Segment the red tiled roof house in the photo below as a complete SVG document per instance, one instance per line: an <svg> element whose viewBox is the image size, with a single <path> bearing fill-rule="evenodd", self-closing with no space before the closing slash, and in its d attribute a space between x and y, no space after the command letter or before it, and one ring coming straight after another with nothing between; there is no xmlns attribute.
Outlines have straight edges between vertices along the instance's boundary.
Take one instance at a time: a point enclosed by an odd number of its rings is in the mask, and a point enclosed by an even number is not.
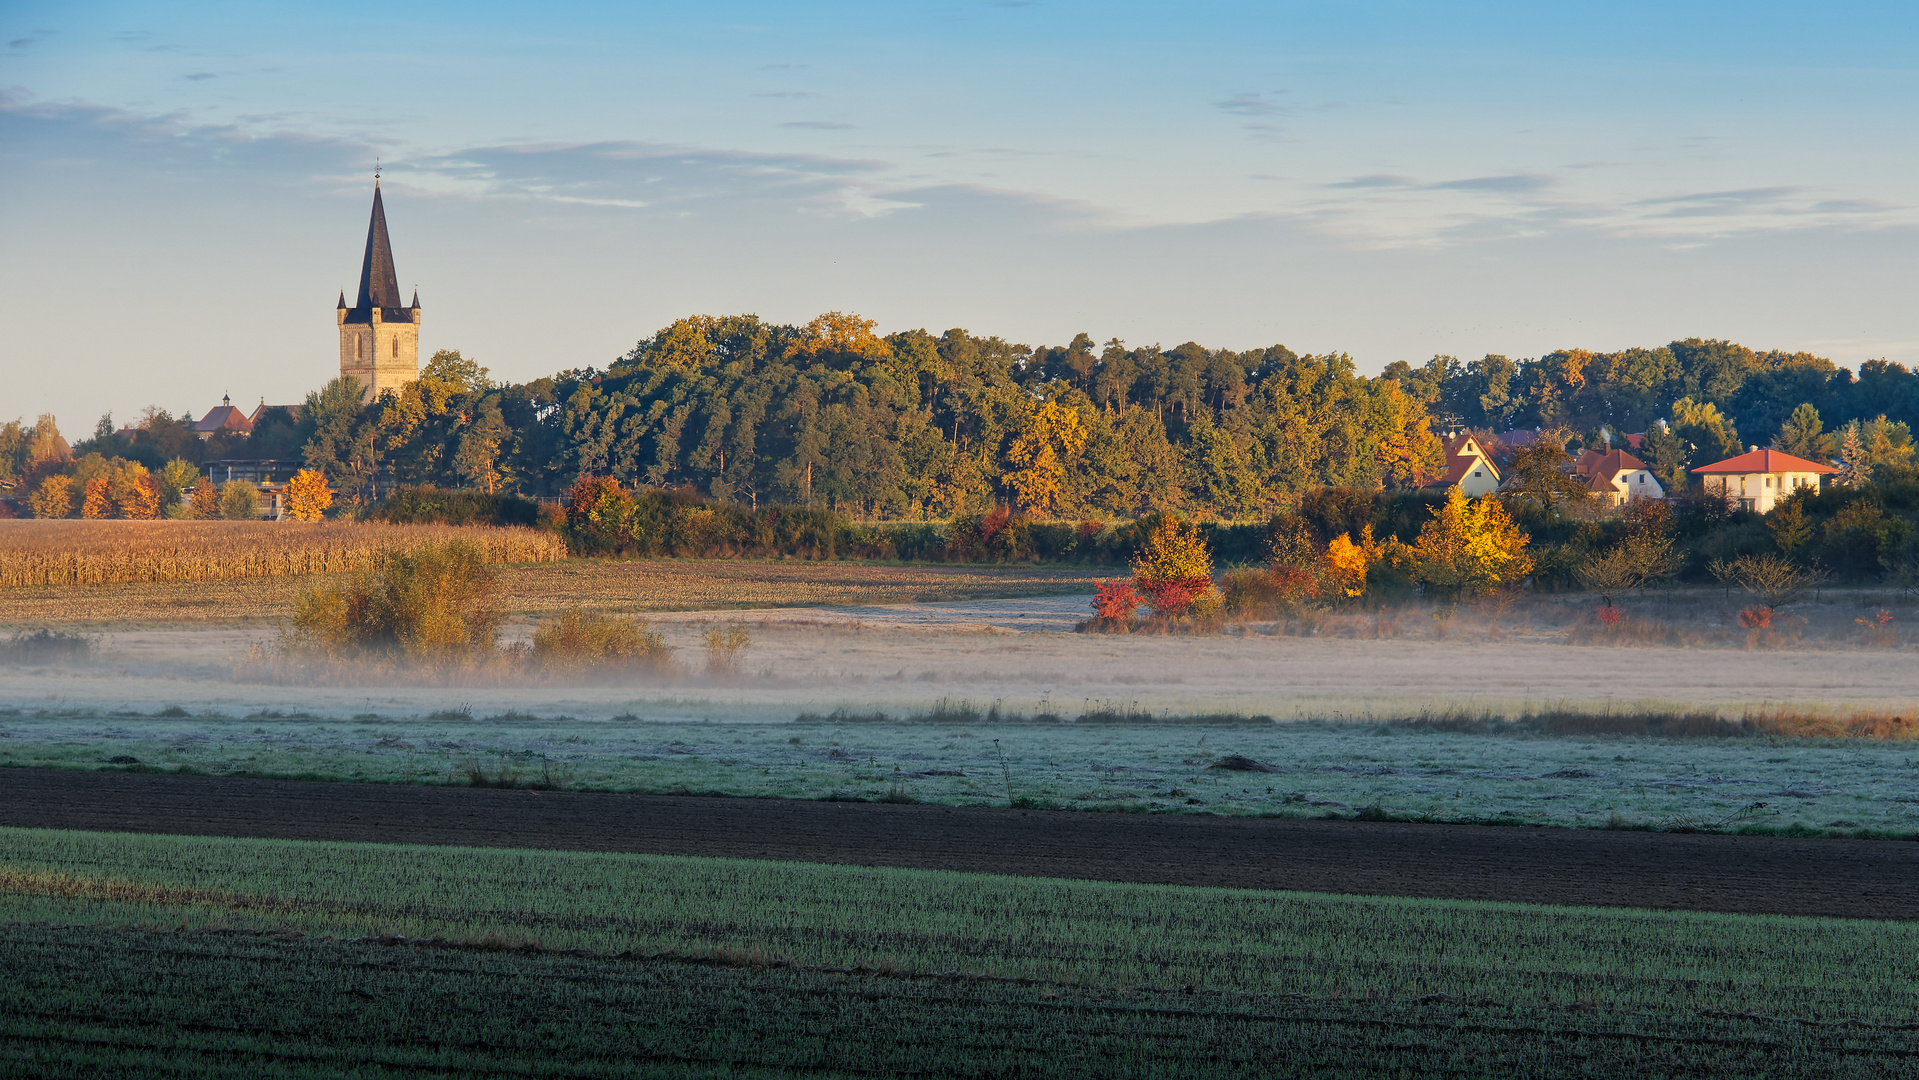
<svg viewBox="0 0 1919 1080"><path fill-rule="evenodd" d="M1475 436L1470 432L1463 432L1446 440L1444 444L1447 471L1436 485L1443 488L1458 487L1467 497L1476 497L1496 491L1501 480L1498 470Z"/></svg>
<svg viewBox="0 0 1919 1080"><path fill-rule="evenodd" d="M1754 447L1747 453L1690 471L1702 480L1707 493L1719 495L1743 508L1763 514L1769 512L1779 500L1802 488L1820 489L1820 476L1837 473L1833 467L1773 450Z"/></svg>
<svg viewBox="0 0 1919 1080"><path fill-rule="evenodd" d="M1666 496L1662 486L1642 460L1622 450L1611 450L1603 454L1589 449L1582 452L1574 465L1574 473L1587 483L1587 488L1609 506L1620 506L1634 498L1662 499Z"/></svg>

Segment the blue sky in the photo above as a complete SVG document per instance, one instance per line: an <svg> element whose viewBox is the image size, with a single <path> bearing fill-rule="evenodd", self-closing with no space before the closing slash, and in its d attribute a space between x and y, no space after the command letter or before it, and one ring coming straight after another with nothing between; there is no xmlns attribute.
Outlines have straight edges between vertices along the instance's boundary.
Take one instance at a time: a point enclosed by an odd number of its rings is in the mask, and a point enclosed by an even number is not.
<svg viewBox="0 0 1919 1080"><path fill-rule="evenodd" d="M1351 352L1365 371L1395 360L1653 344L1694 333L1859 360L1919 361L1914 312L1919 16L1912 4L1097 4L1063 3L180 5L14 2L0 9L0 314L7 326L0 414L56 413L70 432L151 404L199 413L219 399L291 401L338 371L332 300L356 285L373 161L380 158L401 282L421 289L425 348L458 348L514 380L608 360L676 316L745 311L794 322L829 309L860 311L886 329L962 327L1039 345L1087 331L1098 339Z"/></svg>

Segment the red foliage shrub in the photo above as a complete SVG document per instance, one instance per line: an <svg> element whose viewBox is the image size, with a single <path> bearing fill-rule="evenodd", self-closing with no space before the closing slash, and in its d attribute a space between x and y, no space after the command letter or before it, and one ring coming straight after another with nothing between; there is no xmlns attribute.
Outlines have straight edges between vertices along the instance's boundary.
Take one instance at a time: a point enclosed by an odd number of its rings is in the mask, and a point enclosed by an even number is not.
<svg viewBox="0 0 1919 1080"><path fill-rule="evenodd" d="M990 543L994 536L1007 526L1012 517L1012 510L1004 504L999 504L981 518L978 528L979 535L982 540Z"/></svg>
<svg viewBox="0 0 1919 1080"><path fill-rule="evenodd" d="M1623 621L1623 612L1615 606L1608 604L1600 607L1596 613L1597 620L1608 627L1614 627Z"/></svg>
<svg viewBox="0 0 1919 1080"><path fill-rule="evenodd" d="M1195 598L1208 590L1213 585L1209 576L1182 580L1142 581L1136 579L1135 583L1152 607L1154 615L1161 618L1175 618L1185 614Z"/></svg>
<svg viewBox="0 0 1919 1080"><path fill-rule="evenodd" d="M1099 586L1092 604L1096 617L1103 620L1123 621L1130 620L1139 607L1147 602L1127 581L1103 581Z"/></svg>
<svg viewBox="0 0 1919 1080"><path fill-rule="evenodd" d="M624 492L617 478L604 476L598 477L582 475L570 489L567 504L567 518L569 525L577 528L583 526L604 495L618 496Z"/></svg>
<svg viewBox="0 0 1919 1080"><path fill-rule="evenodd" d="M1749 629L1773 629L1773 610L1761 606L1755 605L1743 608L1739 614L1739 622L1742 627Z"/></svg>

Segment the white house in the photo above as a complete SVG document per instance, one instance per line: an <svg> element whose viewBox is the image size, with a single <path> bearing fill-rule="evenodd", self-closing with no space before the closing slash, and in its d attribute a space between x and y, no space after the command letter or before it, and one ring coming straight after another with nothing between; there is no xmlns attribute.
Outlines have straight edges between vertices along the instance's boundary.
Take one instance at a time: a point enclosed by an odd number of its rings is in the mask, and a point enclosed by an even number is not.
<svg viewBox="0 0 1919 1080"><path fill-rule="evenodd" d="M1445 447L1447 471L1437 484L1443 487L1457 487L1467 496L1476 497L1496 491L1500 482L1500 476L1492 461L1471 432L1463 432L1446 440Z"/></svg>
<svg viewBox="0 0 1919 1080"><path fill-rule="evenodd" d="M1641 460L1622 450L1612 450L1604 454L1585 449L1575 463L1573 472L1587 483L1587 487L1609 506L1621 505L1635 498L1663 499L1665 494L1658 480Z"/></svg>
<svg viewBox="0 0 1919 1080"><path fill-rule="evenodd" d="M1837 473L1836 469L1828 465L1800 458L1777 451L1752 447L1748 453L1692 470L1693 475L1700 477L1708 494L1717 494L1745 509L1767 514L1780 499L1801 488L1820 489L1820 476Z"/></svg>

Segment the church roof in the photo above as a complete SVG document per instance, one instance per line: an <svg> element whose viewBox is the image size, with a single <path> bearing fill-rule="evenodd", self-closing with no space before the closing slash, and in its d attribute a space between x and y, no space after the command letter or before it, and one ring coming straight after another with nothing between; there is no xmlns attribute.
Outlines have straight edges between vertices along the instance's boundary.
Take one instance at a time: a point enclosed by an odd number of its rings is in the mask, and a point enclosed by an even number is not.
<svg viewBox="0 0 1919 1080"><path fill-rule="evenodd" d="M356 309L385 308L400 308L404 306L400 296L380 189L376 183L362 273L356 305Z"/></svg>
<svg viewBox="0 0 1919 1080"><path fill-rule="evenodd" d="M226 402L212 409L198 422L193 425L196 432L204 434L226 431L249 433L252 427L252 422L245 413Z"/></svg>

